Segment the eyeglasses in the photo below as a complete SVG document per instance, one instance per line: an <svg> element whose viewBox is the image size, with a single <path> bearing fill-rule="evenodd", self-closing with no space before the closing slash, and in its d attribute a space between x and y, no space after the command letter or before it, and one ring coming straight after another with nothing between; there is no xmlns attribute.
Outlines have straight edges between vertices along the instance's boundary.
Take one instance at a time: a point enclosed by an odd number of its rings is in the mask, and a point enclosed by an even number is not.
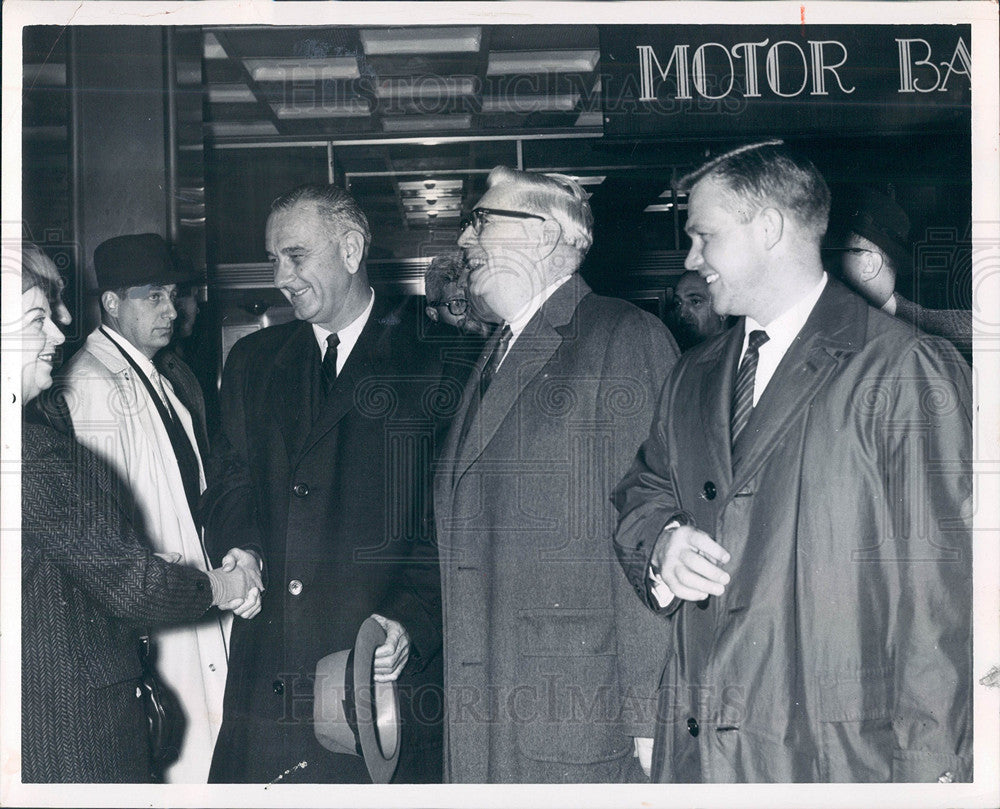
<svg viewBox="0 0 1000 809"><path fill-rule="evenodd" d="M460 233L465 231L470 225L476 234L480 233L489 216L498 216L525 220L532 219L544 221L546 217L536 214L520 211L486 208L475 208L470 212L469 216L461 221L459 227Z"/></svg>
<svg viewBox="0 0 1000 809"><path fill-rule="evenodd" d="M449 300L439 302L434 306L445 306L451 315L456 317L465 314L468 308L468 301L463 298L454 298Z"/></svg>

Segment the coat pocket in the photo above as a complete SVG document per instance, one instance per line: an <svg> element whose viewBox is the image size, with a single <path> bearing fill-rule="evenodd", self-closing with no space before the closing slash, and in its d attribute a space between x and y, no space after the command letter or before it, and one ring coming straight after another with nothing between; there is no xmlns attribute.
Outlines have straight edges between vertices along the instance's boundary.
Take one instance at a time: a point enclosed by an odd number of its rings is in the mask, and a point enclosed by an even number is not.
<svg viewBox="0 0 1000 809"><path fill-rule="evenodd" d="M892 723L893 689L893 674L891 668L866 668L819 679L819 748L821 764L821 781L883 782L892 780L892 753L894 746Z"/></svg>
<svg viewBox="0 0 1000 809"><path fill-rule="evenodd" d="M554 609L520 610L517 615L519 643L518 672L522 699L511 701L512 713L521 754L532 760L582 764L613 760L631 752L631 741L621 730L621 698L617 675L614 613L609 609Z"/></svg>

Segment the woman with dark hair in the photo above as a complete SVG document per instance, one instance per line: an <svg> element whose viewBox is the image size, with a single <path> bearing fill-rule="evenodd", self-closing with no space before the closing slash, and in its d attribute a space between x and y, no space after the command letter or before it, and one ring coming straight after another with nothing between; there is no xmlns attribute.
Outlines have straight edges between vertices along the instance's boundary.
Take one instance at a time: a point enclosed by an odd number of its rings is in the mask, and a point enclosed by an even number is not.
<svg viewBox="0 0 1000 809"><path fill-rule="evenodd" d="M139 689L140 676L139 637L148 627L197 621L212 605L239 606L248 587L239 569L202 572L168 562L152 553L132 522L127 489L111 470L93 454L49 425L22 420L22 782L144 782L154 780L145 713ZM26 245L22 265L22 322L13 337L21 342L21 409L52 384L52 370L64 338L52 316L69 323L69 314L58 297L63 285L54 264L35 245Z"/></svg>

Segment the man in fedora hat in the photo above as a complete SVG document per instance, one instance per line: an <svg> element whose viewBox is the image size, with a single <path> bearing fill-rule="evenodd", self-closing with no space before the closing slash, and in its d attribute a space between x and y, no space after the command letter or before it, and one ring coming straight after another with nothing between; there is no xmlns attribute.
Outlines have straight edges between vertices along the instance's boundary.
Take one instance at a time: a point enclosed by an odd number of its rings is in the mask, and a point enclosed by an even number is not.
<svg viewBox="0 0 1000 809"><path fill-rule="evenodd" d="M964 351L972 351L972 328L971 311L962 309L935 310L926 308L905 298L896 291L897 277L910 269L913 254L908 215L896 201L871 188L861 188L848 224L848 232L842 255L842 270L846 281L874 305L930 334L944 337Z"/></svg>
<svg viewBox="0 0 1000 809"><path fill-rule="evenodd" d="M172 560L204 570L209 567L196 517L196 503L206 483L191 413L169 382L159 374L151 359L170 342L175 318L176 285L190 279L176 269L165 241L155 233L115 237L98 245L94 259L103 319L68 365L65 374L66 400L76 437L113 466L130 486L139 516L157 552ZM155 635L159 675L176 694L185 713L186 734L179 758L162 774L169 783L205 783L220 719L227 669L226 637L228 625L216 611L196 625L160 631ZM244 551L233 550L224 562L226 568L242 567L247 585L246 598L232 605L242 617L252 617L259 609L261 582L257 561Z"/></svg>

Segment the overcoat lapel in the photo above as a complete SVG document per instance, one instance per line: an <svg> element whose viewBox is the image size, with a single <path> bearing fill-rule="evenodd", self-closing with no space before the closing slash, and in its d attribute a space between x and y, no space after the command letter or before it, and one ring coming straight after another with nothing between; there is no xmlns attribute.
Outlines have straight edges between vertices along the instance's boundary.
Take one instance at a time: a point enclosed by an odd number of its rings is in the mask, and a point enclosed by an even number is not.
<svg viewBox="0 0 1000 809"><path fill-rule="evenodd" d="M388 314L377 298L373 310L331 391L327 396L320 412L316 415L298 452L292 457L293 465L344 418L357 404L358 385L364 381L374 377L377 367L383 375L391 366L387 363L376 363L375 356L382 339L395 315Z"/></svg>
<svg viewBox="0 0 1000 809"><path fill-rule="evenodd" d="M742 325L733 328L697 361L702 374L701 381L700 402L704 403L701 414L706 439L705 444L716 479L725 483L727 488L731 480L732 468L731 451L731 402L735 368L742 347L743 333Z"/></svg>
<svg viewBox="0 0 1000 809"><path fill-rule="evenodd" d="M770 382L754 408L733 454L733 485L738 488L759 469L787 431L808 408L812 400L847 356L856 352L861 345L867 328L867 303L830 278L825 288L806 323L783 357Z"/></svg>
<svg viewBox="0 0 1000 809"><path fill-rule="evenodd" d="M549 361L567 336L572 336L572 329L567 328L581 299L592 290L578 275L574 275L553 293L531 320L510 349L474 416L464 441L458 448L454 479L455 483L487 447L501 425L514 407L523 391ZM473 384L478 385L479 375L478 371L466 386L467 404L471 403L471 396L477 393L471 389ZM481 370L481 364L492 351L488 349L477 365L477 371ZM491 338L490 347L496 343Z"/></svg>
<svg viewBox="0 0 1000 809"><path fill-rule="evenodd" d="M290 459L298 456L312 425L312 410L310 404L312 393L314 362L318 362L319 349L310 323L300 322L289 338L279 350L275 360L274 369L268 381L267 398L275 421L280 427Z"/></svg>

